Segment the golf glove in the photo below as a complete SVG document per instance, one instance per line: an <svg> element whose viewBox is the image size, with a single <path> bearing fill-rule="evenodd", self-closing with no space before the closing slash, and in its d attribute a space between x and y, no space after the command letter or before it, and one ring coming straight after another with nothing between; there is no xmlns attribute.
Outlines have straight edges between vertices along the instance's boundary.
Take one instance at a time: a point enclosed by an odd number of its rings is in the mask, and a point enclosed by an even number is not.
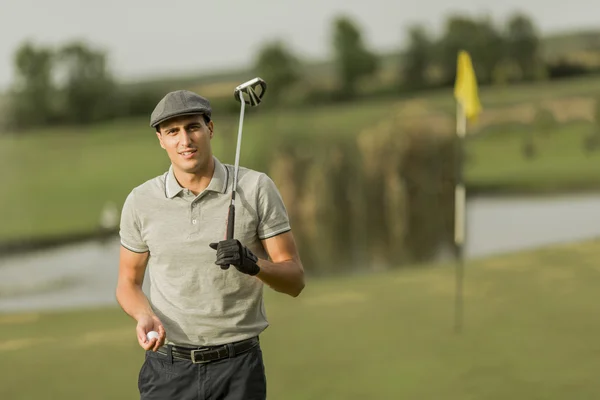
<svg viewBox="0 0 600 400"><path fill-rule="evenodd" d="M222 266L231 265L235 266L238 271L253 276L257 274L260 270L260 268L257 264L258 259L248 248L244 246L236 239L229 239L214 243L210 243L210 247L215 250L217 250L216 260L215 264Z"/></svg>

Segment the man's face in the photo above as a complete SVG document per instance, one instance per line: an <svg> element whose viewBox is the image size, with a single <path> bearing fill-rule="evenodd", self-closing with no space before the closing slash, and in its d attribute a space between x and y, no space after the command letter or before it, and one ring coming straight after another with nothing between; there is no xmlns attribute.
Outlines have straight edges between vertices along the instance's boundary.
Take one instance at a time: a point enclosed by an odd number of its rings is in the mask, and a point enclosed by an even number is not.
<svg viewBox="0 0 600 400"><path fill-rule="evenodd" d="M213 136L213 121L206 124L202 115L192 115L173 118L160 124L160 130L157 134L161 147L165 149L174 167L184 172L191 173L197 172L207 166L212 154L210 141Z"/></svg>

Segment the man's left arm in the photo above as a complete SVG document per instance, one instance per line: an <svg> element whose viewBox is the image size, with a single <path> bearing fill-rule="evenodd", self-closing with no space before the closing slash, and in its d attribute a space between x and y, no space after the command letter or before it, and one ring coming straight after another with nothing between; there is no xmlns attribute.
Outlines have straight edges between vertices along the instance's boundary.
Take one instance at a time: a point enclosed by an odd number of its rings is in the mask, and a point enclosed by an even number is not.
<svg viewBox="0 0 600 400"><path fill-rule="evenodd" d="M276 291L295 297L301 293L305 285L304 280L304 271L290 225L286 209L280 193L272 179L265 174L261 174L257 183L257 196L256 201L259 220L257 234L270 260L260 259L238 241L233 239L210 244L211 248L217 250L217 265L234 265L239 271L256 277Z"/></svg>
<svg viewBox="0 0 600 400"><path fill-rule="evenodd" d="M305 286L303 266L300 259L292 232L290 231L262 240L263 246L269 256L270 260L258 259L257 264L260 268L259 272L255 276L274 290L291 296L296 297L301 293Z"/></svg>

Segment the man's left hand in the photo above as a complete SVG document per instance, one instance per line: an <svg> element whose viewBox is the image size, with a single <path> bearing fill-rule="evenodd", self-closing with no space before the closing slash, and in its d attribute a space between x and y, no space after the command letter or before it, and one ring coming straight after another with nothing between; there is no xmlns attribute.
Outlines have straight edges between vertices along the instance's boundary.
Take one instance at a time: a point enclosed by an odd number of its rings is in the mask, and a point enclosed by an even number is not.
<svg viewBox="0 0 600 400"><path fill-rule="evenodd" d="M217 250L217 255L215 264L222 266L231 265L235 266L238 271L253 276L257 274L260 270L260 268L257 264L258 259L248 248L244 246L236 239L229 239L214 243L210 243L210 247L215 250Z"/></svg>

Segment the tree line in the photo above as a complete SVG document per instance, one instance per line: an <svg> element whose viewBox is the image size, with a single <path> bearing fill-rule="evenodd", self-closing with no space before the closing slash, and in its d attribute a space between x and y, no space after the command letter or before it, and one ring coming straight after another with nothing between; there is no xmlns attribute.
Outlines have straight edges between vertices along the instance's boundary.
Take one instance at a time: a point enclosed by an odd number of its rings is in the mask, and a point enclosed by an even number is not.
<svg viewBox="0 0 600 400"><path fill-rule="evenodd" d="M453 85L456 75L457 55L460 50L466 50L471 54L478 79L481 85L500 84L560 78L594 72L598 69L563 58L558 61L545 59L541 34L533 19L523 13L513 13L502 25L488 17L474 17L456 14L446 17L441 34L436 37L423 25L417 23L406 28L407 43L397 56L394 85L387 83L379 89L380 93L399 93ZM381 57L368 49L363 39L359 25L350 18L342 16L334 20L332 48L336 79L335 88L330 91L330 101L360 96L359 86L382 71ZM255 70L264 72L265 78L277 83L277 91L282 92L295 87L296 82L304 83L309 77L302 76L302 65L292 51L280 41L267 43L259 50Z"/></svg>
<svg viewBox="0 0 600 400"><path fill-rule="evenodd" d="M149 84L133 86L117 82L107 62L107 51L80 41L73 41L58 48L25 42L14 53L15 78L8 94L9 127L15 130L47 125L74 124L88 124L109 119L142 115L146 116L164 93L164 87ZM399 52L393 85L386 83L370 93L394 94L452 85L455 77L457 52L461 49L470 51L480 85L497 84L545 79L586 72L586 68L563 63L555 65L543 59L540 34L532 19L524 14L513 14L504 24L497 24L490 18L453 15L446 18L441 34L437 38L421 25L414 25L407 28L407 45ZM290 94L301 92L300 103L330 102L354 99L363 95L364 82L375 82L374 78L382 71L382 56L368 48L359 25L353 18L342 15L333 19L330 46L332 53L333 79L326 87L305 85L313 79L294 50L281 41L266 42L259 50L253 62L253 71L269 82L269 104L276 106L285 103ZM229 95L226 99L213 99L226 110L237 113L237 108Z"/></svg>

